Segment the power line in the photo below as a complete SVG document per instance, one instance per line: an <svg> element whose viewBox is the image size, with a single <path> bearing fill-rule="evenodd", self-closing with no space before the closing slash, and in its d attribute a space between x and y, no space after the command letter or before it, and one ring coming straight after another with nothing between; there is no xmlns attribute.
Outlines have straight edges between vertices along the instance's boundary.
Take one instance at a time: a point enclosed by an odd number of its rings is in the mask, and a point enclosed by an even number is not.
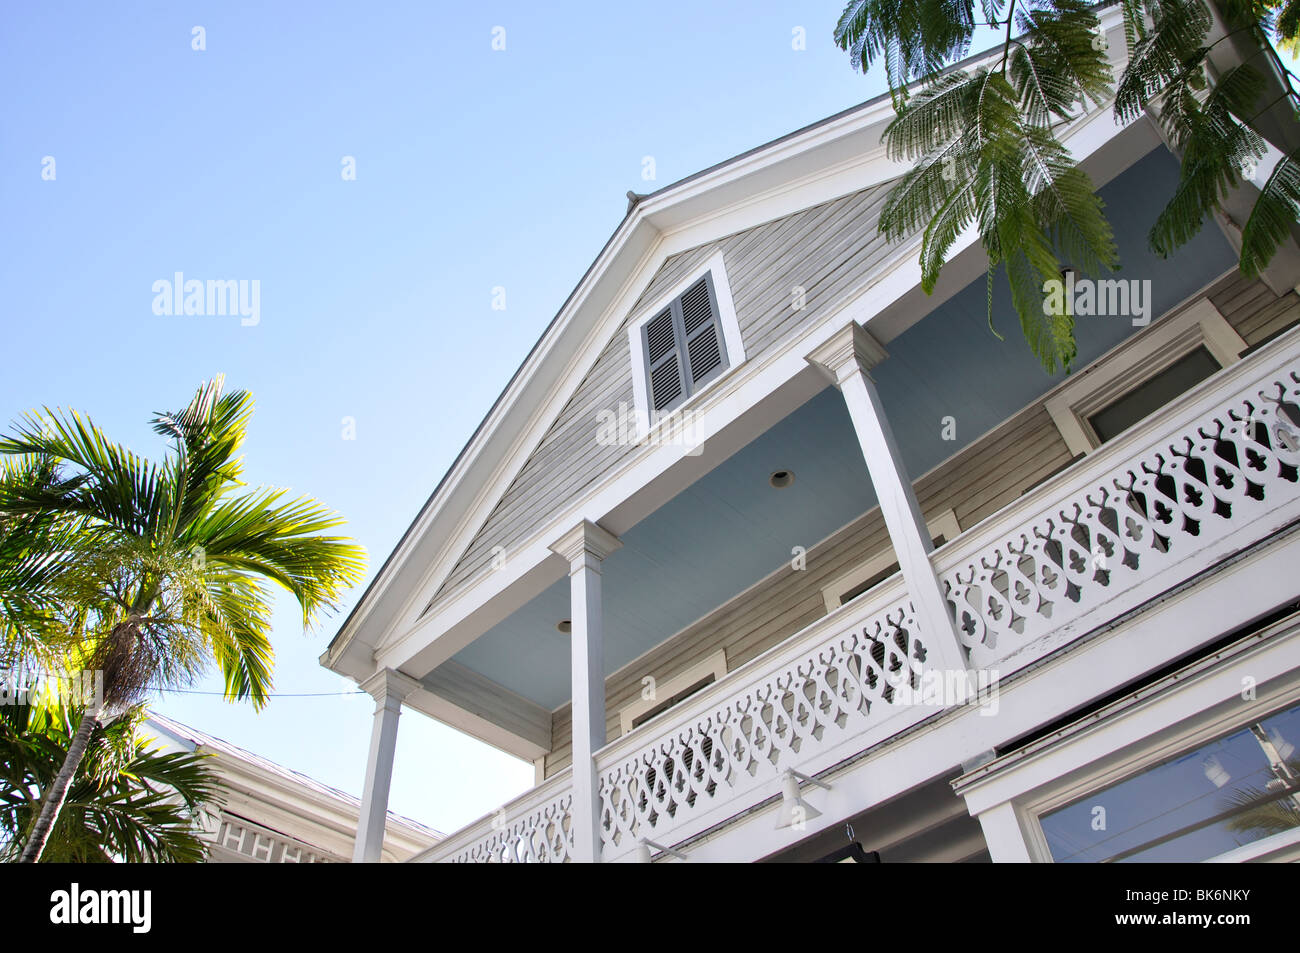
<svg viewBox="0 0 1300 953"><path fill-rule="evenodd" d="M289 692L282 693L276 692L266 693L265 698L298 698L343 697L368 694L361 689L330 692L307 692L303 693ZM226 697L226 693L221 691L212 691L156 686L146 686L145 691L163 694L179 694ZM22 672L21 675L28 675L37 679L63 679L69 677L69 673L60 673L48 672ZM3 674L0 674L0 684L4 684L6 680ZM16 678L13 684L16 688L20 680ZM21 673L10 673L17 675Z"/></svg>
<svg viewBox="0 0 1300 953"><path fill-rule="evenodd" d="M304 698L327 697L341 697L355 695L363 695L367 693L360 689L351 691L304 693L268 693L262 697L273 698ZM226 692L150 687L148 690L166 694L187 694L226 697Z"/></svg>

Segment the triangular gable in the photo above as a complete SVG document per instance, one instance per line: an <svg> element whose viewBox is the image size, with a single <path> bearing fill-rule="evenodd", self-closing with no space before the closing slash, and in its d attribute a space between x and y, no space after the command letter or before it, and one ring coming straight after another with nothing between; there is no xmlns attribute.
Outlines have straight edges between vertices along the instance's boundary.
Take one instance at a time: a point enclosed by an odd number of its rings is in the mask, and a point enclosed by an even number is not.
<svg viewBox="0 0 1300 953"><path fill-rule="evenodd" d="M601 410L634 415L632 369L627 336L628 324L716 252L721 251L748 359L757 357L823 313L869 279L887 255L890 247L876 232L880 208L889 187L886 183L799 211L669 257L606 342L598 358L513 479L429 604L462 590L490 571L497 546L508 552L537 532L552 515L642 449L634 445L600 444L596 438Z"/></svg>

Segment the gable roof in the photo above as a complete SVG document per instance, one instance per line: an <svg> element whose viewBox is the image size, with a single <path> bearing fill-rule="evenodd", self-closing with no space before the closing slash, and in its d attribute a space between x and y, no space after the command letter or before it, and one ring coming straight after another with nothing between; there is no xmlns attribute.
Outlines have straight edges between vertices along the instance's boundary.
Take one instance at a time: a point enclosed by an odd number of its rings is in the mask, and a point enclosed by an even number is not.
<svg viewBox="0 0 1300 953"><path fill-rule="evenodd" d="M547 366L568 362L580 347L568 343L586 337L572 320L582 310L594 326L600 314L594 305L607 304L619 289L595 287L616 262L634 266L667 230L677 231L692 218L692 208L724 210L753 194L753 185L738 186L739 179L762 182L771 189L797 176L882 151L878 132L893 114L888 95L883 94L706 168L628 203L627 212L485 416L370 582L321 657L322 664L355 678L368 673L366 662L356 655L350 664L344 657L349 643L365 622L375 622L377 630L388 630L396 620L396 607L390 604L385 612L379 604L390 589L420 586L414 565L448 561L441 569L439 583L456 563L438 544L424 546L439 519L459 523L464 514L452 498L471 495L475 463L483 459L487 443L515 444L522 421L511 410L528 406L529 384ZM825 153L810 161L808 151L821 148Z"/></svg>
<svg viewBox="0 0 1300 953"><path fill-rule="evenodd" d="M883 94L689 176L646 196L631 195L627 213L371 582L320 659L323 665L359 681L374 672L378 651L398 661L425 636L423 617L437 620L438 612L424 613L436 601L453 608L445 621L460 633L466 604L457 598L434 600L435 595L457 596L455 573L464 571L470 548L601 354L608 348L657 271L673 257L749 228L894 179L907 166L886 157L880 134L894 115L890 96ZM1119 127L1103 130L1093 123L1091 149L1117 134ZM1121 28L1118 9L1103 12L1104 27L1113 34ZM987 50L966 59L959 67L991 56ZM902 293L891 283L891 300ZM1099 110L1079 121L1085 127Z"/></svg>
<svg viewBox="0 0 1300 953"><path fill-rule="evenodd" d="M605 343L593 365L508 486L428 605L432 606L487 571L495 546L510 551L539 526L548 499L558 494L572 498L643 450L640 446L616 443L593 444L593 406L609 410L634 406L634 385L627 329L637 318L658 306L662 297L719 252L723 255L748 360L759 359L776 342L817 320L894 248L877 231L879 213L889 187L889 183L868 187L672 255L663 263ZM791 287L803 288L802 306L797 312L789 306Z"/></svg>

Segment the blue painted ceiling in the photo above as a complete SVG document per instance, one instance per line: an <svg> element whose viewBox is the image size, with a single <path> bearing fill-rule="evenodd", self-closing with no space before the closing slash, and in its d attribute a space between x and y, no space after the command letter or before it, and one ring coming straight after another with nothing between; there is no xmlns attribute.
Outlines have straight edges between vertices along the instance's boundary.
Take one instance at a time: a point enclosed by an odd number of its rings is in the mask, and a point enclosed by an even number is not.
<svg viewBox="0 0 1300 953"><path fill-rule="evenodd" d="M793 546L809 547L875 506L875 497L841 394L827 388L623 535L623 547L607 559L604 576L606 673L612 673L788 562ZM1023 341L1004 277L995 279L994 322L1006 340L999 341L988 329L985 280L978 280L888 344L889 358L873 371L910 475L920 476L1046 392L1062 378L1045 374ZM1175 185L1178 163L1162 148L1142 159L1101 191L1125 263L1117 277L1152 280L1153 315L1157 317L1233 265L1233 253L1219 231L1211 224L1170 260L1161 260L1146 247L1147 230ZM570 616L567 576L461 651L454 660L552 710L570 699L569 639L555 625ZM1138 330L1126 317L1078 318L1079 366L1084 366ZM795 471L795 484L780 491L769 486L768 474L781 468ZM942 418L956 419L957 442L942 440Z"/></svg>

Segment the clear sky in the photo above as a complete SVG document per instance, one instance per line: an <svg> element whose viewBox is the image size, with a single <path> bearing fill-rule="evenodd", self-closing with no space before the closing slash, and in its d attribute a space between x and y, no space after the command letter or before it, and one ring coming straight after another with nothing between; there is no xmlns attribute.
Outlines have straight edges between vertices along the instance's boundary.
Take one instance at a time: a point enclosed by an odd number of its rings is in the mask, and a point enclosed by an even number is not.
<svg viewBox="0 0 1300 953"><path fill-rule="evenodd" d="M877 94L882 81L855 74L830 39L842 2L662 2L654 4L121 2L6 4L0 14L0 267L7 296L0 359L0 425L40 404L77 408L138 452L159 456L165 449L147 427L151 412L183 406L201 381L219 372L258 399L246 460L250 480L313 495L345 515L376 570L625 212L627 189L647 192ZM276 697L262 714L203 694L169 694L155 709L350 792L361 790L372 703L366 695L287 696L356 690L316 662L343 614L306 636L287 598L275 615ZM391 808L451 831L529 787L533 767L410 712L402 720ZM259 323L245 326L238 317L155 315L153 284L178 272L189 278L260 281ZM491 308L495 287L505 288L505 311ZM504 27L505 50L492 50L494 27ZM646 156L653 156L656 179L641 178ZM355 159L355 181L343 178L345 156ZM806 50L793 49L798 27L806 32ZM218 691L212 678L193 690Z"/></svg>

